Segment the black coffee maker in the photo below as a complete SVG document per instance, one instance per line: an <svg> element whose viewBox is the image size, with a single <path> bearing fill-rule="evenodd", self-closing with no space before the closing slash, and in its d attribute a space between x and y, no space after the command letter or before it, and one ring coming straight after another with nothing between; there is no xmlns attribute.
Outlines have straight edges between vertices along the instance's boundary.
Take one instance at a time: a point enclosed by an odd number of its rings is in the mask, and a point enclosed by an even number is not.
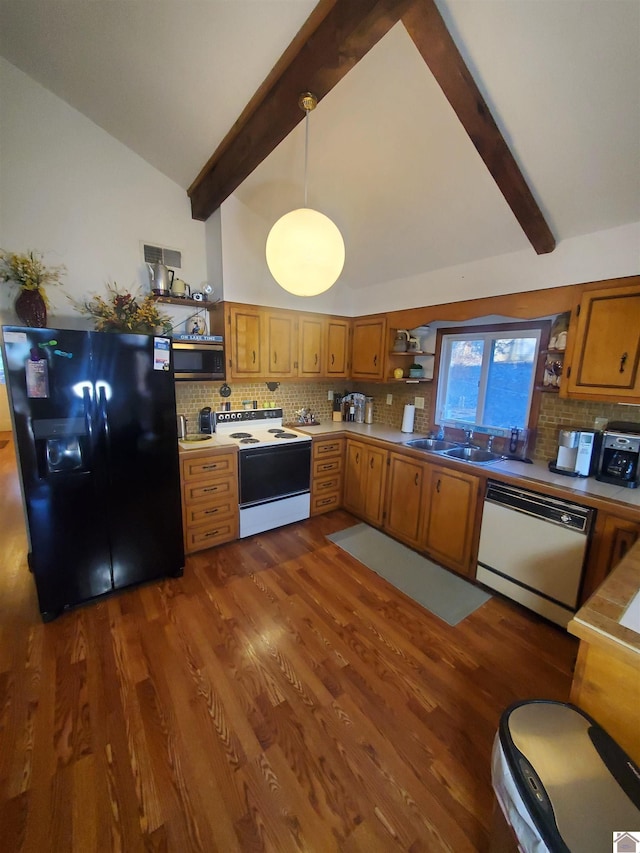
<svg viewBox="0 0 640 853"><path fill-rule="evenodd" d="M600 457L599 472L595 478L599 481L635 489L640 483L640 424L629 422L611 422L604 432Z"/></svg>
<svg viewBox="0 0 640 853"><path fill-rule="evenodd" d="M213 422L213 416L211 407L203 407L199 413L199 432L210 434L214 431Z"/></svg>

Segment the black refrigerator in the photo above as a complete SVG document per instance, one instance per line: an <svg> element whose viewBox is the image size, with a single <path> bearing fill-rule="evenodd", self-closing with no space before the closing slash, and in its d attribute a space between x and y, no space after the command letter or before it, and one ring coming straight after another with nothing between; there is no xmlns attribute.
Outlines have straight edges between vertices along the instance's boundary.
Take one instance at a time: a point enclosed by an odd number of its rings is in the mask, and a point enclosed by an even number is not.
<svg viewBox="0 0 640 853"><path fill-rule="evenodd" d="M42 618L47 622L69 607L137 583L168 576L181 576L184 564L175 394L170 339L144 335L3 326L5 366L29 537L29 564L35 579Z"/></svg>

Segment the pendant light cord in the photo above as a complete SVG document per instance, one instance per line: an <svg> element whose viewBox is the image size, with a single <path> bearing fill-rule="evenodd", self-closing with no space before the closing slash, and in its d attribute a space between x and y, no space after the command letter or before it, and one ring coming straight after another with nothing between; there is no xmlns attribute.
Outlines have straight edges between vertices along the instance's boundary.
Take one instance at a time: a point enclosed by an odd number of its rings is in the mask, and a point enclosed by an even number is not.
<svg viewBox="0 0 640 853"><path fill-rule="evenodd" d="M304 207L308 208L307 197L307 174L308 152L309 119L310 110L306 109L305 112L305 147L304 170Z"/></svg>

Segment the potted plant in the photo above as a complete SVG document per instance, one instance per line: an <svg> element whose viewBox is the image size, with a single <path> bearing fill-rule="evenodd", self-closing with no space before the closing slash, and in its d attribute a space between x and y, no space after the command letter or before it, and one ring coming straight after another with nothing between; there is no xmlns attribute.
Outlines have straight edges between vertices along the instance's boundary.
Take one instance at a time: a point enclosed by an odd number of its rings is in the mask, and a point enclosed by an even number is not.
<svg viewBox="0 0 640 853"><path fill-rule="evenodd" d="M108 295L106 299L98 295L79 303L69 297L77 311L93 318L96 331L111 332L152 334L158 332L168 334L172 328L171 318L166 314L158 310L156 301L150 293L141 298L138 294L119 290L116 282L106 284Z"/></svg>
<svg viewBox="0 0 640 853"><path fill-rule="evenodd" d="M21 322L27 326L44 328L47 323L48 302L44 286L50 284L59 284L61 276L66 270L64 265L46 268L37 252L31 251L25 254L19 254L0 250L0 280L18 285L19 292L14 304L15 311Z"/></svg>
<svg viewBox="0 0 640 853"><path fill-rule="evenodd" d="M413 362L408 368L409 378L421 378L423 375L423 366L417 362Z"/></svg>

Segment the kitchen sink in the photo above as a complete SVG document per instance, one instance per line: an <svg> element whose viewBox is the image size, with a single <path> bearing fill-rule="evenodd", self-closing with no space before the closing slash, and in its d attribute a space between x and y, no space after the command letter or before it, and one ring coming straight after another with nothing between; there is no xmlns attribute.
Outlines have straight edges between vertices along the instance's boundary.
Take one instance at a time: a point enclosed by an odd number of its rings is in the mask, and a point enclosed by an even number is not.
<svg viewBox="0 0 640 853"><path fill-rule="evenodd" d="M449 457L479 464L488 464L492 462L498 461L504 458L501 454L475 447L459 446L445 451L442 455Z"/></svg>
<svg viewBox="0 0 640 853"><path fill-rule="evenodd" d="M438 452L447 451L455 448L462 449L460 444L455 442L432 438L417 438L404 442L405 445L416 449L426 450L434 452Z"/></svg>

